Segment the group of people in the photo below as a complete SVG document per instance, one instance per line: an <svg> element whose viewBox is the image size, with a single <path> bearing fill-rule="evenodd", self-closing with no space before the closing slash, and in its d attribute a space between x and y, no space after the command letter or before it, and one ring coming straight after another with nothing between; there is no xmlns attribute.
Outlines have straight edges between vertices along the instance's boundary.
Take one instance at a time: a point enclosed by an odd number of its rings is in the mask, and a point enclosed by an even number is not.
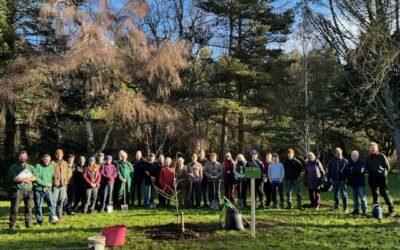
<svg viewBox="0 0 400 250"><path fill-rule="evenodd" d="M370 143L369 155L365 162L361 160L357 151L353 151L349 161L344 158L340 148L335 148L335 156L330 160L326 170L311 151L304 162L296 157L293 149L288 149L286 158L281 162L277 153L267 153L264 160L259 159L257 150L250 151L251 159L247 160L242 154L237 155L235 160L229 152L222 163L218 162L216 153L211 153L208 160L203 152L192 154L190 162L186 164L182 157L177 157L175 161L161 154L151 154L144 160L141 151L137 151L133 161L128 161L128 154L121 150L118 155L118 159L114 161L112 156L101 153L96 158L91 157L86 161L85 156L80 156L75 163L75 155L70 154L65 157L61 149L55 150L54 159L48 154L42 154L40 163L33 165L28 162L28 152L20 151L17 162L10 167L8 175L11 202L10 221L10 229L15 229L18 210L23 199L25 206L25 227L32 227L32 211L34 206L37 224L43 224L42 203L46 202L49 209L49 223L58 223L62 216L80 211L85 214L97 211L103 212L107 207L115 204L117 208L123 205L133 206L156 207L155 198L158 193L158 206L169 206L171 197L176 197L180 207L200 208L202 199L205 208L221 202L221 185L224 185L225 197L240 207L246 206L247 192L250 180L246 176L246 168L259 169L260 175L256 180L256 190L260 208L279 207L284 209L284 200L283 187L286 182L286 201L288 209L293 209L292 190L297 194L297 209L303 209L301 190L301 174L309 192L310 206L319 211L321 204L321 192L328 182L332 184L334 200L334 209L339 210L339 192L342 197L344 211L348 213L347 185L352 187L354 208L352 214L357 216L360 212L359 199L361 199L361 213L367 216L367 204L364 175L367 171L374 204L379 204L379 194L383 197L389 209L389 216L394 216L394 207L388 191L387 177L390 167L386 156L379 152L377 143Z"/></svg>

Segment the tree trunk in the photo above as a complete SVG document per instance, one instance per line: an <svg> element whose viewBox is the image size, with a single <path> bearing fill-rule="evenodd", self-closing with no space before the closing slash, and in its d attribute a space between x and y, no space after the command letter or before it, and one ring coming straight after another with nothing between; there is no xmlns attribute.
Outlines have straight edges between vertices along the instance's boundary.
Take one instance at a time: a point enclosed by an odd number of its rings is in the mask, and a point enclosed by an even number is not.
<svg viewBox="0 0 400 250"><path fill-rule="evenodd" d="M4 151L4 163L3 168L0 173L5 173L7 168L11 165L14 160L15 155L16 151L15 144L15 138L17 130L16 126L16 122L15 113L16 109L15 104L10 104L6 106L5 111L5 130Z"/></svg>
<svg viewBox="0 0 400 250"><path fill-rule="evenodd" d="M397 162L399 162L400 160L400 127L396 127L396 129L391 131L392 132L392 136L394 141L396 150L396 154Z"/></svg>
<svg viewBox="0 0 400 250"><path fill-rule="evenodd" d="M86 130L87 144L87 150L89 154L92 154L94 151L94 140L93 127L91 119L91 110L92 100L90 97L85 103L83 118Z"/></svg>
<svg viewBox="0 0 400 250"><path fill-rule="evenodd" d="M221 162L222 162L225 156L227 149L227 123L228 111L225 107L224 112L222 118L221 128L220 147L219 158Z"/></svg>

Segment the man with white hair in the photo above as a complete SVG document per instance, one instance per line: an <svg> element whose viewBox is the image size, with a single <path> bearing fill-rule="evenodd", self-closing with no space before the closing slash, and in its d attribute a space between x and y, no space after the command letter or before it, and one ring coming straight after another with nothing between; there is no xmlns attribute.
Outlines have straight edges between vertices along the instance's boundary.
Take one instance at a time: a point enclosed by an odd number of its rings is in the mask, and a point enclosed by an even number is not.
<svg viewBox="0 0 400 250"><path fill-rule="evenodd" d="M344 170L348 162L343 156L342 149L338 147L335 150L335 156L329 161L328 168L328 179L332 182L334 201L334 209L335 211L339 210L339 191L340 191L343 203L343 208L345 213L348 213L348 201L345 177Z"/></svg>
<svg viewBox="0 0 400 250"><path fill-rule="evenodd" d="M115 163L117 168L118 174L118 178L120 182L120 185L118 193L118 203L119 205L123 204L124 200L124 196L125 194L126 203L130 205L130 192L131 188L132 178L134 171L134 169L131 163L127 160L128 156L126 152L122 150L119 153L119 161Z"/></svg>
<svg viewBox="0 0 400 250"><path fill-rule="evenodd" d="M365 189L365 185L364 174L366 166L364 162L359 159L359 152L355 150L351 154L351 159L345 169L345 173L348 177L347 180L347 184L352 187L352 195L353 199L354 209L352 213L353 216L358 216L359 212L359 197L361 200L361 204L362 212L363 216L367 216L367 202Z"/></svg>

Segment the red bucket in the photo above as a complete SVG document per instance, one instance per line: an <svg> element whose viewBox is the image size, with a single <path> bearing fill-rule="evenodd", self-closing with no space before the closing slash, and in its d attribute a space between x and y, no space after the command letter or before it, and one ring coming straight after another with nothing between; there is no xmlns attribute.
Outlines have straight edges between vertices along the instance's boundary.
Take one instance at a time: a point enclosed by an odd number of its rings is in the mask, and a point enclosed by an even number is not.
<svg viewBox="0 0 400 250"><path fill-rule="evenodd" d="M127 229L125 225L115 225L117 226L107 227L103 228L101 232L104 237L105 235L106 239L106 246L111 247L118 246L122 246L125 244L125 240L126 234Z"/></svg>

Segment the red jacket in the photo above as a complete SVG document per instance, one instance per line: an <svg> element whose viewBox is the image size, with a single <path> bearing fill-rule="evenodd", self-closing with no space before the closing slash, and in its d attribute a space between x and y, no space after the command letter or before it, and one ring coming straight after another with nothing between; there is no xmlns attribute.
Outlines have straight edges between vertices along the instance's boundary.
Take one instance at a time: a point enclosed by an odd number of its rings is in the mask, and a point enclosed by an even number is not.
<svg viewBox="0 0 400 250"><path fill-rule="evenodd" d="M173 166L169 167L163 166L160 172L159 181L161 189L168 194L170 194L173 192L174 188L174 183L175 169Z"/></svg>
<svg viewBox="0 0 400 250"><path fill-rule="evenodd" d="M90 172L89 167L84 168L83 177L86 184L87 188L94 188L90 185L93 183L97 184L96 185L96 187L100 187L101 177L101 175L98 167L95 168L94 177L93 182L91 179L91 170Z"/></svg>

